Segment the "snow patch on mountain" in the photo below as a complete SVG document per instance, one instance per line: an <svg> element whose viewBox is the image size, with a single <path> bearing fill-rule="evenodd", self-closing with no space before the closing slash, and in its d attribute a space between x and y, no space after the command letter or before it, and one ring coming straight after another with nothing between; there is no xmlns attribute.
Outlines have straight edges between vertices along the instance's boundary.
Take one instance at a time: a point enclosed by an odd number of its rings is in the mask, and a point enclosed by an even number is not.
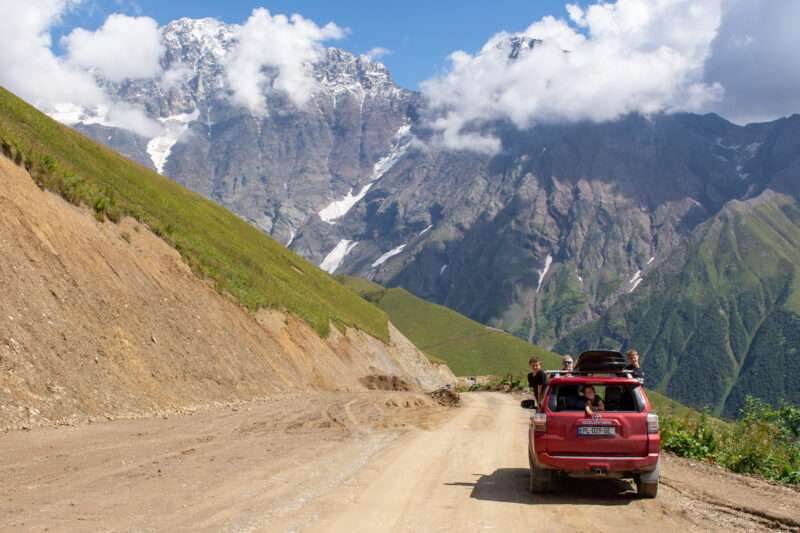
<svg viewBox="0 0 800 533"><path fill-rule="evenodd" d="M318 213L321 219L329 224L334 225L336 220L346 215L352 207L356 205L365 196L372 186L374 182L378 180L396 164L406 152L410 144L410 125L405 125L400 127L393 137L392 142L392 150L375 164L368 183L354 196L352 187L344 198L334 201L324 208Z"/></svg>
<svg viewBox="0 0 800 533"><path fill-rule="evenodd" d="M448 265L446 264L440 268L440 275L444 274L443 273L446 269Z"/></svg>
<svg viewBox="0 0 800 533"><path fill-rule="evenodd" d="M742 147L738 144L734 144L728 145L724 144L721 137L716 137L715 140L715 144L721 148L728 150L737 150Z"/></svg>
<svg viewBox="0 0 800 533"><path fill-rule="evenodd" d="M748 155L748 159L753 157L758 149L764 143L760 142L755 142L750 144L745 147L745 151Z"/></svg>
<svg viewBox="0 0 800 533"><path fill-rule="evenodd" d="M393 147L389 154L379 160L374 166L370 179L373 182L377 180L392 168L406 152L410 144L410 125L403 125L398 130L393 137L392 143Z"/></svg>
<svg viewBox="0 0 800 533"><path fill-rule="evenodd" d="M199 116L199 110L195 108L195 111L191 113L178 114L159 119L163 126L162 133L149 141L146 148L157 171L161 174L163 173L163 168L172 149L178 139L188 127L190 123L196 120Z"/></svg>
<svg viewBox="0 0 800 533"><path fill-rule="evenodd" d="M543 281L552 264L553 258L549 253L546 258L545 263L543 270L539 270L539 278L536 293L538 293L541 287Z"/></svg>
<svg viewBox="0 0 800 533"><path fill-rule="evenodd" d="M629 288L628 293L632 293L638 286L642 281L643 279L641 276L641 270L637 270L636 272L629 282L629 285L632 285L630 289Z"/></svg>
<svg viewBox="0 0 800 533"><path fill-rule="evenodd" d="M290 234L290 238L289 239L285 245L288 248L292 243L297 234L296 230L292 229Z"/></svg>
<svg viewBox="0 0 800 533"><path fill-rule="evenodd" d="M420 232L419 231L418 236L421 236L427 232L431 229L432 229L433 225L430 225L424 229Z"/></svg>
<svg viewBox="0 0 800 533"><path fill-rule="evenodd" d="M379 257L376 261L372 263L372 267L376 267L382 264L390 258L402 252L406 245L407 244L403 244L385 253Z"/></svg>
<svg viewBox="0 0 800 533"><path fill-rule="evenodd" d="M352 195L353 189L352 187L344 198L333 202L318 212L321 219L329 224L334 225L336 219L343 217L346 213L364 197L374 183L367 183L356 196Z"/></svg>
<svg viewBox="0 0 800 533"><path fill-rule="evenodd" d="M331 274L333 274L339 267L347 255L358 243L358 241L354 242L343 238L323 260L321 264L319 265L321 269Z"/></svg>

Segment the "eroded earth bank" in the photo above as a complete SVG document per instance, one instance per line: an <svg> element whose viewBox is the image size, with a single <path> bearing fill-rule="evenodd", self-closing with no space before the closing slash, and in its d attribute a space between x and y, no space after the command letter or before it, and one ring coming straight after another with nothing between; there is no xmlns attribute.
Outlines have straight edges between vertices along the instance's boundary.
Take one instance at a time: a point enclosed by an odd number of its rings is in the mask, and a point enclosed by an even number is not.
<svg viewBox="0 0 800 533"><path fill-rule="evenodd" d="M76 208L55 195L38 189L26 172L0 156L0 430L153 415L267 398L286 398L318 391L367 389L362 378L372 375L397 375L417 389L434 389L455 380L446 366L432 364L390 324L391 341L388 345L354 329L343 335L333 328L328 338L323 340L303 321L265 309L254 316L233 299L219 294L207 283L195 277L173 248L131 218L118 224L97 222L86 210Z"/></svg>

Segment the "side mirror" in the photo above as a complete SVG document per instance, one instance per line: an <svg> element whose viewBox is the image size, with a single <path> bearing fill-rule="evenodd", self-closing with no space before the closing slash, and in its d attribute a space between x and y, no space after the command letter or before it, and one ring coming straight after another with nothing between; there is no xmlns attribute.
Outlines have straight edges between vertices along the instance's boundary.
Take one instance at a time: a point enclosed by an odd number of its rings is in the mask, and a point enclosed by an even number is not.
<svg viewBox="0 0 800 533"><path fill-rule="evenodd" d="M536 404L535 400L531 399L525 399L527 400L522 400L521 405L522 408L527 409L536 409Z"/></svg>

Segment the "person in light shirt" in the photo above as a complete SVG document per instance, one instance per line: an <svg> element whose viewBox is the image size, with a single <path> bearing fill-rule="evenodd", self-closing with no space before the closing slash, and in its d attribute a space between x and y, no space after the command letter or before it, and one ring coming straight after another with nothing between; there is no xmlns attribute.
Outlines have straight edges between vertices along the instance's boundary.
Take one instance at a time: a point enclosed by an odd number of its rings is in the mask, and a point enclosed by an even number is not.
<svg viewBox="0 0 800 533"><path fill-rule="evenodd" d="M574 364L573 360L570 355L564 355L562 358L562 369L566 372L560 372L554 376L559 377L567 377L573 375L571 371L574 369Z"/></svg>

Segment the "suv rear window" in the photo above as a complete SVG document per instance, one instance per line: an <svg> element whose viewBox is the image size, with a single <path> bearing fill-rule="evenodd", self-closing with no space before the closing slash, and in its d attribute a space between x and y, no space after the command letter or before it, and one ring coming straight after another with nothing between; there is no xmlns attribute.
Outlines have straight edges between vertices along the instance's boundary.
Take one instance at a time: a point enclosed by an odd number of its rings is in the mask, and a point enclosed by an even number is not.
<svg viewBox="0 0 800 533"><path fill-rule="evenodd" d="M638 386L632 384L626 385L610 385L592 384L597 394L603 400L606 412L642 412L644 408L644 403ZM551 390L548 407L553 411L584 411L583 397L581 391L582 385L574 385L567 385L553 386Z"/></svg>

